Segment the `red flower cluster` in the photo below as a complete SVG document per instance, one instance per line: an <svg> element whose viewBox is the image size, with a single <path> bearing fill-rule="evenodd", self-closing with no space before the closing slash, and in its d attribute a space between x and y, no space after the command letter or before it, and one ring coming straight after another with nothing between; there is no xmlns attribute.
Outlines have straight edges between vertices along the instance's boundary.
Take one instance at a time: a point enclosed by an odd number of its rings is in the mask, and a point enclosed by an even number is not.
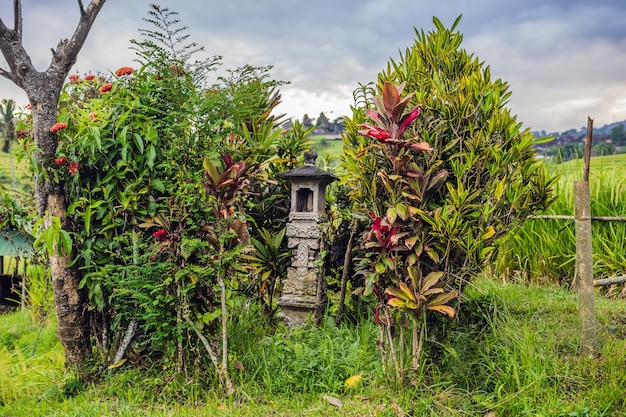
<svg viewBox="0 0 626 417"><path fill-rule="evenodd" d="M99 91L102 93L104 93L110 91L112 88L112 84L110 83L106 83L101 87Z"/></svg>
<svg viewBox="0 0 626 417"><path fill-rule="evenodd" d="M68 124L64 122L58 122L51 127L50 130L51 133L55 133L60 130L64 129L68 127Z"/></svg>
<svg viewBox="0 0 626 417"><path fill-rule="evenodd" d="M85 76L85 80L91 80L95 79L95 75L91 74L89 74Z"/></svg>
<svg viewBox="0 0 626 417"><path fill-rule="evenodd" d="M167 231L164 229L160 229L154 232L153 231L153 236L160 240L166 237L167 235Z"/></svg>
<svg viewBox="0 0 626 417"><path fill-rule="evenodd" d="M79 76L75 74L69 76L70 83L78 83L76 82L80 81L80 76Z"/></svg>
<svg viewBox="0 0 626 417"><path fill-rule="evenodd" d="M22 139L27 137L30 135L30 131L25 129L15 130L15 134L18 139Z"/></svg>
<svg viewBox="0 0 626 417"><path fill-rule="evenodd" d="M185 73L184 69L176 65L171 65L169 68L172 73L176 76L181 76L185 74Z"/></svg>
<svg viewBox="0 0 626 417"><path fill-rule="evenodd" d="M72 175L76 174L78 172L78 168L79 164L77 161L70 161L68 167L68 172Z"/></svg>
<svg viewBox="0 0 626 417"><path fill-rule="evenodd" d="M98 117L98 113L96 112L91 112L90 114L89 112L89 117L92 118L96 118Z"/></svg>
<svg viewBox="0 0 626 417"><path fill-rule="evenodd" d="M119 76L123 76L130 75L134 72L133 68L129 67L122 67L118 69L115 74L119 77Z"/></svg>
<svg viewBox="0 0 626 417"><path fill-rule="evenodd" d="M58 166L65 164L67 162L67 158L65 157L59 157L54 160L55 164Z"/></svg>

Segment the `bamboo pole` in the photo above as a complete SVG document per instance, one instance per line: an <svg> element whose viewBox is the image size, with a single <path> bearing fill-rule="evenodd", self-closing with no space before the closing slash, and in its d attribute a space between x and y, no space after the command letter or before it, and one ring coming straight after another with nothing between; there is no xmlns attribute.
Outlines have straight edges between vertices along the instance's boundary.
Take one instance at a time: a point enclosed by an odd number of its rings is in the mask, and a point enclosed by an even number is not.
<svg viewBox="0 0 626 417"><path fill-rule="evenodd" d="M593 280L593 261L590 206L590 198L588 177L589 171L589 158L591 147L593 124L593 120L588 117L588 124L585 151L585 165L583 173L583 180L574 182L575 192L575 218L576 240L576 277L578 292L578 302L580 318L582 327L581 354L587 357L593 358L597 357L597 345L595 299Z"/></svg>
<svg viewBox="0 0 626 417"><path fill-rule="evenodd" d="M626 275L622 275L620 276L595 280L593 282L595 287L596 286L603 286L622 283L626 282Z"/></svg>

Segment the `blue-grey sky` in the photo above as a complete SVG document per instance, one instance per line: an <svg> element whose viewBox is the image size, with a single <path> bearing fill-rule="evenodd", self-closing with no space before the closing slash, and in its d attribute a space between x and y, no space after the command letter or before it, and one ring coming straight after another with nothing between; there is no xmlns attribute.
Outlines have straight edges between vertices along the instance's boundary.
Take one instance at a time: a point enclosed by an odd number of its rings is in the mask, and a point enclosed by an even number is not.
<svg viewBox="0 0 626 417"><path fill-rule="evenodd" d="M492 77L507 80L513 93L508 105L525 127L552 132L585 126L588 115L594 118L596 127L626 119L626 0L359 0L224 0L220 1L176 0L108 0L97 19L73 71L78 73L115 71L119 66L135 66L129 40L140 38L138 29L152 27L143 21L152 2L176 11L194 41L205 47L208 55L223 55L222 68L232 68L247 64L259 66L273 65L271 75L276 79L291 82L281 88L283 102L277 110L299 119L305 113L314 118L323 110L331 119L349 114L353 90L361 83L373 81L390 59L396 59L415 39L414 28L427 31L433 28L432 17L436 16L449 27L458 15L464 15L457 29L464 34L463 47L491 67ZM79 13L76 0L23 0L24 44L37 68L44 69L50 61L50 48L73 33ZM25 95L8 80L0 77L0 98L12 98L25 104ZM0 0L0 17L12 27L12 1Z"/></svg>

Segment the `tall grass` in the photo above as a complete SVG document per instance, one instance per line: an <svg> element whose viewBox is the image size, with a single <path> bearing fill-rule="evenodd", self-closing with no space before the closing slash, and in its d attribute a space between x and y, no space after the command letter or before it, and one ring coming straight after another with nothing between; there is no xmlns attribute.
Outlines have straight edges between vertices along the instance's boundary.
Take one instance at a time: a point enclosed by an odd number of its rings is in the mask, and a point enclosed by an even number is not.
<svg viewBox="0 0 626 417"><path fill-rule="evenodd" d="M40 325L33 322L29 313L20 311L5 315L0 322L0 405L20 398L35 397L43 394L51 388L51 381L63 378L63 350L55 335L55 327L44 323Z"/></svg>
<svg viewBox="0 0 626 417"><path fill-rule="evenodd" d="M496 273L508 279L518 279L525 282L569 284L573 281L576 249L574 221L560 220L528 219L523 226L509 235L500 249L499 256L493 266ZM591 210L592 216L626 217L626 155L618 155L592 158L589 180L590 184ZM610 222L592 221L594 274L598 278L622 274L626 269L626 222ZM558 196L557 200L545 214L574 215L574 182L582 178L582 160L577 160L559 165L554 165L547 167L554 173L560 175L555 191Z"/></svg>
<svg viewBox="0 0 626 417"><path fill-rule="evenodd" d="M16 313L0 317L0 358L1 392L0 415L56 416L101 415L130 416L393 416L404 415L427 416L484 416L491 412L498 416L610 417L626 414L626 340L626 300L597 299L601 359L591 360L578 356L580 340L575 294L558 287L536 287L514 284L502 285L486 279L477 279L466 295L467 308L458 321L441 322L449 328L445 338L435 331L429 333L427 357L412 384L401 386L390 384L380 371L376 328L371 322L337 327L330 320L318 328L308 327L291 330L279 328L274 335L267 333L264 323L250 314L231 324L231 364L239 362L231 371L237 386L237 394L225 398L209 379L197 381L187 375L167 374L157 367L138 369L128 365L106 372L99 384L91 384L72 395L63 386L62 355L53 335L54 326L46 327L34 358L28 358L37 329L26 314ZM344 387L345 377L363 372L362 383L351 390ZM328 396L341 400L342 407L331 404Z"/></svg>

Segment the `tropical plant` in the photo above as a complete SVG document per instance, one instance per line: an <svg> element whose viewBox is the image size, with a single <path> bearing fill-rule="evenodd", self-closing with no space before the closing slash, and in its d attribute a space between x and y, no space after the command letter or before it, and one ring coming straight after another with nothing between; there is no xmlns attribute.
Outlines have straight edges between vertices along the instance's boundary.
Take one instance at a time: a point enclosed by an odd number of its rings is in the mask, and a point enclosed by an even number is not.
<svg viewBox="0 0 626 417"><path fill-rule="evenodd" d="M276 127L278 118L271 114L280 97L265 68L246 67L232 72L232 78L209 85L206 79L219 60L189 61L193 53L201 51L178 28L177 14L159 6L151 6L148 19L157 29L143 32L149 39L133 43L143 64L141 68L122 67L110 76L72 75L63 90L57 124L51 126L59 141L51 166L37 173L63 185L68 208L65 214L67 227L53 227L42 231L40 240L48 243L47 235L58 236L59 247L72 254L72 266L81 276L80 287L88 296L92 339L104 365L115 368L129 361L138 365L158 362L186 373L199 363L213 364L226 391L234 391L228 372L228 323L235 306L243 304L251 288L263 286L262 279L250 275L244 256L254 250L249 237L266 226L268 230L281 229L280 223L256 224L254 214L263 211L249 193L267 198L279 183L271 179L274 167L289 162L277 155L278 146L284 142L288 148L295 148L289 141L303 142L303 137L287 135ZM31 158L36 149L26 138L22 150L23 158ZM251 104L233 108L232 97L246 97Z"/></svg>
<svg viewBox="0 0 626 417"><path fill-rule="evenodd" d="M4 137L4 143L1 152L10 153L11 144L15 139L16 118L14 113L15 111L15 102L11 99L3 99L0 105L0 131Z"/></svg>
<svg viewBox="0 0 626 417"><path fill-rule="evenodd" d="M387 328L388 343L392 347L390 326L404 327L405 319L389 315L388 307L408 313L411 325L412 367L418 367L424 331L424 313L427 309L453 315L455 311L447 304L496 252L498 239L531 214L544 209L552 200L551 188L555 180L547 175L532 146L533 137L528 130L522 131L521 125L506 107L510 93L505 82L491 79L489 68L460 47L463 35L454 31L460 19L448 30L434 17L435 30L427 33L416 31L417 40L396 62L392 60L379 76L376 88L378 95L372 98L366 89L357 96L368 105L353 108L353 117L348 119L344 142L343 183L351 188L350 195L356 210L372 218L371 229L365 233L358 268L364 277L364 295L374 294L377 301L377 320ZM403 365L398 363L395 370L401 373Z"/></svg>

